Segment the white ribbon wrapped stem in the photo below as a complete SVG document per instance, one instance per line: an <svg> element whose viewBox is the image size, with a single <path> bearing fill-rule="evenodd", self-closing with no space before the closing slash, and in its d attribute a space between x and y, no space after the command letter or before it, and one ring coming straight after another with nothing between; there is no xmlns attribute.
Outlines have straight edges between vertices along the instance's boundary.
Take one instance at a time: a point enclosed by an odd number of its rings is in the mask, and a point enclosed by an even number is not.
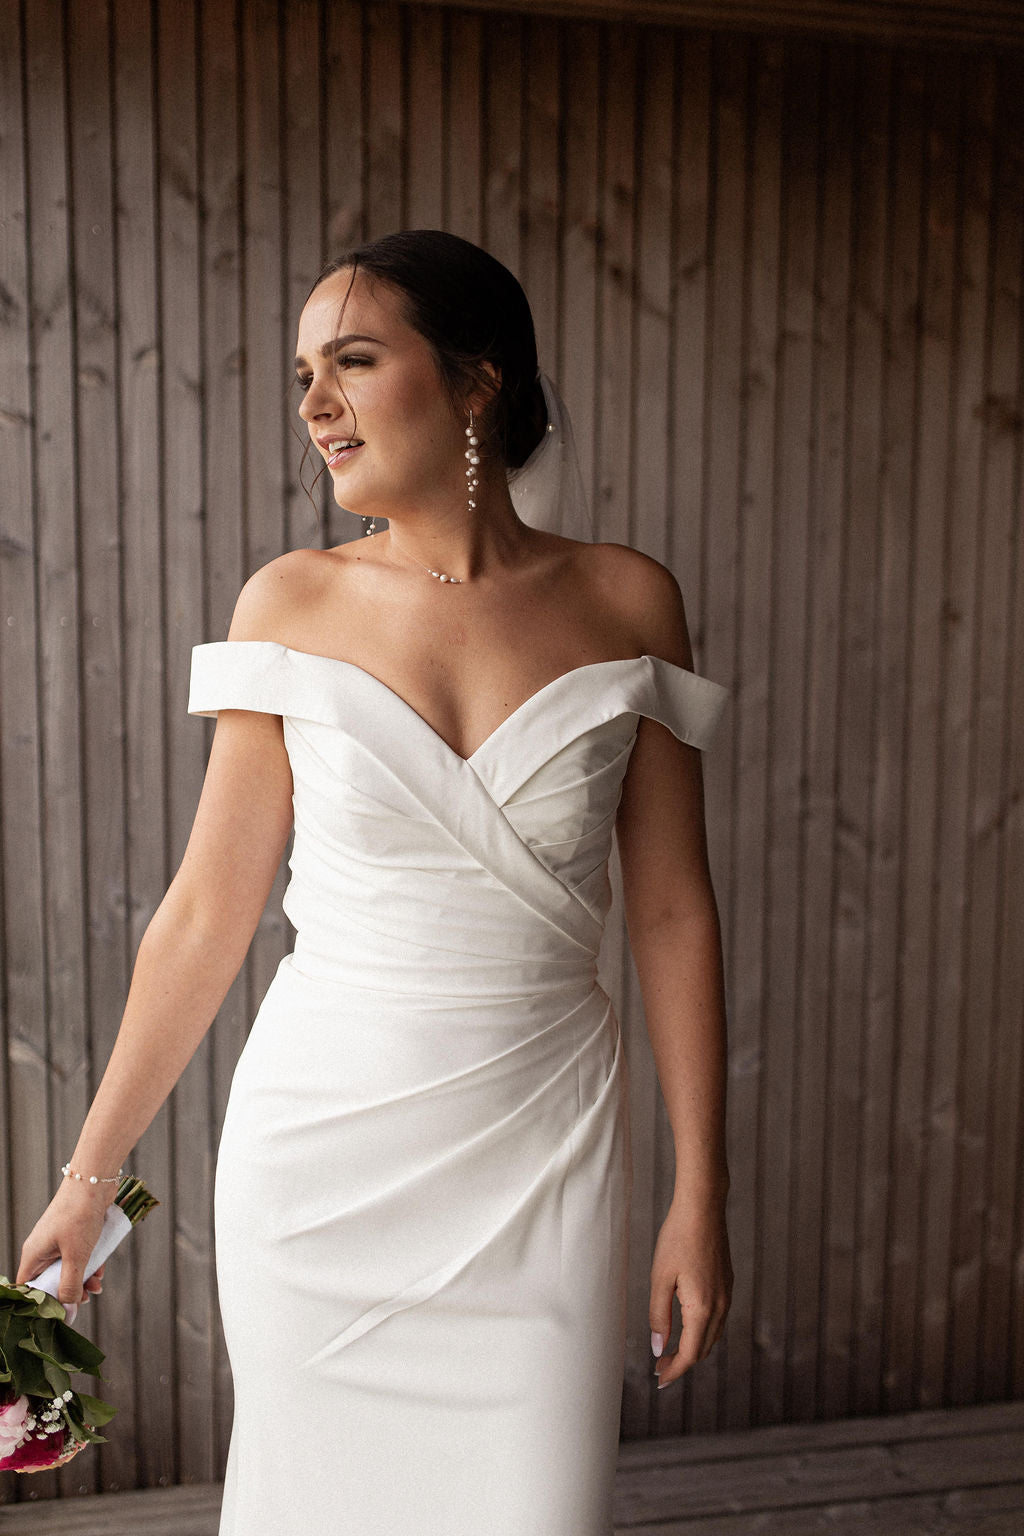
<svg viewBox="0 0 1024 1536"><path fill-rule="evenodd" d="M132 1230L132 1223L120 1206L112 1202L106 1210L103 1227L86 1265L83 1279L89 1278ZM25 1282L29 1285L59 1299L59 1288L63 1261L56 1259L40 1275ZM78 1304L66 1305L67 1316L66 1320L69 1324L73 1322L78 1310Z"/></svg>

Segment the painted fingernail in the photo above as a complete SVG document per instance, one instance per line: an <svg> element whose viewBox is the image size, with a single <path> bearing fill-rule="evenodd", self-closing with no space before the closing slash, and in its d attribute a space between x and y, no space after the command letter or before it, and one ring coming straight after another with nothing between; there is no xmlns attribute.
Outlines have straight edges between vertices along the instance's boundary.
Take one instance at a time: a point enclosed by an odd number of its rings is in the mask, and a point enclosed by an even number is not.
<svg viewBox="0 0 1024 1536"><path fill-rule="evenodd" d="M662 1355L664 1348L664 1338L660 1333L652 1331L651 1336L651 1349L656 1359Z"/></svg>

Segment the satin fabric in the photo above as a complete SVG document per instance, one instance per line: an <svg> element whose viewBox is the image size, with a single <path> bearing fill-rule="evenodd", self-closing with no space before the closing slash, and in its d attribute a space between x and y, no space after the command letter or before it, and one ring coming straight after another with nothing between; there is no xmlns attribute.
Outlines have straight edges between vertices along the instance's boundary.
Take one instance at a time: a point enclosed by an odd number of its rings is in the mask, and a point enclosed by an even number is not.
<svg viewBox="0 0 1024 1536"><path fill-rule="evenodd" d="M697 748L709 744L727 695L718 684L650 655L578 667L539 690L464 760L393 690L356 665L262 640L195 645L188 712L238 708L280 713L293 776L295 831L284 911L298 932L263 1000L235 1070L221 1136L215 1189L216 1273L236 1399L219 1536L610 1536L625 1334L626 1240L630 1177L626 1078L618 1021L597 979L597 955L611 896L607 865L622 783L641 715L656 719Z"/></svg>

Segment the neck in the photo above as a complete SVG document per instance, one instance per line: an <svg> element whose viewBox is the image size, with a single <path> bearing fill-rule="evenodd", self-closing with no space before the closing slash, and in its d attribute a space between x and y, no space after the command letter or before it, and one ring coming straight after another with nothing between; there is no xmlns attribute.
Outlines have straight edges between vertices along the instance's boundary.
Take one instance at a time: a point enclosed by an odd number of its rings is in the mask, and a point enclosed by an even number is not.
<svg viewBox="0 0 1024 1536"><path fill-rule="evenodd" d="M455 581L474 581L499 572L517 561L530 538L530 529L519 519L508 492L506 482L487 495L482 485L476 497L477 507L472 509L465 506L440 512L397 509L388 518L388 530L376 536L384 541L383 551L396 562L405 564L412 560L430 571L443 573Z"/></svg>

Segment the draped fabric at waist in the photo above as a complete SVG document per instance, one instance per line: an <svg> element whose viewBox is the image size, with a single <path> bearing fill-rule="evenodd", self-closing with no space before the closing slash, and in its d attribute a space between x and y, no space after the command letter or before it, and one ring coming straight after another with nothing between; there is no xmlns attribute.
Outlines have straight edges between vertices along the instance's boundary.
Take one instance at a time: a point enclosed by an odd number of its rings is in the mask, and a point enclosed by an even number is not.
<svg viewBox="0 0 1024 1536"><path fill-rule="evenodd" d="M352 990L386 994L391 998L430 999L432 1007L457 1002L472 1006L491 1006L536 995L561 997L571 1007L573 997L585 997L595 984L599 945L564 930L479 866L451 864L447 867L406 868L389 880L361 878L360 865L335 846L297 838L283 909L297 931L292 963L303 975ZM321 866L330 858L330 879Z"/></svg>
<svg viewBox="0 0 1024 1536"><path fill-rule="evenodd" d="M348 990L425 1003L434 1008L453 1005L494 1007L532 997L560 998L570 1007L574 998L586 996L597 980L596 957L578 950L569 953L552 947L523 950L521 934L509 935L509 952L502 956L471 954L459 946L458 932L448 932L450 944L446 947L404 936L389 945L382 942L381 935L352 916L336 927L305 923L296 938L290 961L294 969L307 977Z"/></svg>
<svg viewBox="0 0 1024 1536"><path fill-rule="evenodd" d="M616 1014L600 985L481 1006L425 995L394 1002L386 991L369 992L307 976L294 955L285 955L264 999L235 1071L218 1155L217 1208L219 1243L248 1254L257 1232L264 1264L278 1267L282 1284L301 1274L305 1292L321 1303L303 1350L304 1371L332 1370L347 1348L394 1314L438 1295L472 1263L495 1261L504 1246L525 1252L540 1221L555 1223L542 1245L545 1275L558 1268L568 1213L565 1179L584 1166L614 1207L613 1186L625 1172L625 1072ZM243 1314L234 1321L231 1342L236 1350L264 1348ZM574 1304L578 1287L566 1288L564 1304ZM375 1241L365 1241L370 1212Z"/></svg>

